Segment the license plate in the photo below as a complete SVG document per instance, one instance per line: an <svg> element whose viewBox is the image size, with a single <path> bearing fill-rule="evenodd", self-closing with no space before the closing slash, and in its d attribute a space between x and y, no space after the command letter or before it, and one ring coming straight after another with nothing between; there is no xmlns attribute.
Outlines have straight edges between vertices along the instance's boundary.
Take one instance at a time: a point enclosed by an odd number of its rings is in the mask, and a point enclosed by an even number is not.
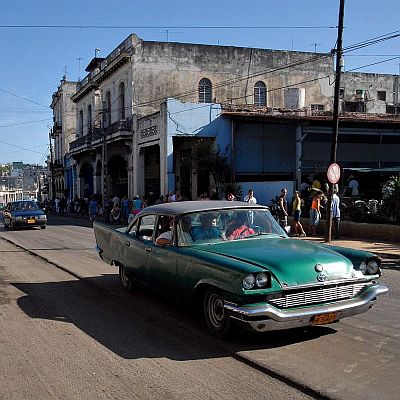
<svg viewBox="0 0 400 400"><path fill-rule="evenodd" d="M35 223L35 219L28 219L27 222L29 224L34 224Z"/></svg>
<svg viewBox="0 0 400 400"><path fill-rule="evenodd" d="M337 320L337 313L335 312L333 313L328 313L314 316L311 320L311 323L314 325L321 325L331 323Z"/></svg>

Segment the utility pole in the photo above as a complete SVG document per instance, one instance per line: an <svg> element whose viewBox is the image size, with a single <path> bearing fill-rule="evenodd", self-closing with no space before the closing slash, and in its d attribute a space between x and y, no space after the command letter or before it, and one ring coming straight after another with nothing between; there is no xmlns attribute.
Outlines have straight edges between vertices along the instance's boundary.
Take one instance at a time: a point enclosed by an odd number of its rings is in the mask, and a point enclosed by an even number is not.
<svg viewBox="0 0 400 400"><path fill-rule="evenodd" d="M342 62L343 48L342 37L343 33L345 0L340 0L339 15L336 60L335 80L334 95L333 124L333 138L331 147L330 164L336 163L337 147L339 128L339 108L340 86ZM328 194L328 198L326 222L326 227L325 242L331 242L332 220L332 212L331 208L332 204L332 197L335 184L330 184L330 193Z"/></svg>
<svg viewBox="0 0 400 400"><path fill-rule="evenodd" d="M108 155L107 142L107 134L105 125L107 116L106 115L106 111L107 110L103 109L102 116L103 116L102 121L102 140L103 138L102 145L102 185L103 207L107 199L108 194L107 191L107 159Z"/></svg>

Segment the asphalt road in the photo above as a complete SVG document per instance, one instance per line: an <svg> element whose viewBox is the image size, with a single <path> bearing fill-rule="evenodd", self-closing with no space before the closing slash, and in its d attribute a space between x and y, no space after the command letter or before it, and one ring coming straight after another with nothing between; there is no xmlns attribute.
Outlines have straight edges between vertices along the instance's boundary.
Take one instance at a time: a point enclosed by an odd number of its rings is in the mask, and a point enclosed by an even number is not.
<svg viewBox="0 0 400 400"><path fill-rule="evenodd" d="M379 299L375 307L367 313L330 326L256 335L238 331L232 339L225 341L213 338L204 328L201 318L192 315L188 310L142 288L131 295L122 292L114 269L102 262L94 251L93 231L85 221L54 219L46 230L6 231L0 227L0 277L0 399L89 399L136 398L143 399L174 398L263 399L331 398L340 399L397 399L397 378L399 369L400 313L400 272L396 265L386 263L383 280L390 288L390 292Z"/></svg>

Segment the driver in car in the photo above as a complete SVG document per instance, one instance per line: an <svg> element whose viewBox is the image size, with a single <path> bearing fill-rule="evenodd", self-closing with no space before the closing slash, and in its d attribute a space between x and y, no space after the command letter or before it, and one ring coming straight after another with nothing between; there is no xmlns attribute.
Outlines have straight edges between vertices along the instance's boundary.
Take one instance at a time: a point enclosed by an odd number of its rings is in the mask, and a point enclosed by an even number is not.
<svg viewBox="0 0 400 400"><path fill-rule="evenodd" d="M228 240L234 240L244 238L248 236L256 234L255 233L255 231L251 228L246 225L246 214L242 213L238 213L232 223L233 229L227 236Z"/></svg>

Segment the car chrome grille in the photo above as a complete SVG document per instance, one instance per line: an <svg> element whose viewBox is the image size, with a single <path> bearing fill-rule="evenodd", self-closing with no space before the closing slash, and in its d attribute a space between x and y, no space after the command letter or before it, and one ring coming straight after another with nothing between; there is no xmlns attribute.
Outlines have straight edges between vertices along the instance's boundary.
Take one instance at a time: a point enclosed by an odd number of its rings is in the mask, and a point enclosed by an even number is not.
<svg viewBox="0 0 400 400"><path fill-rule="evenodd" d="M289 293L284 293L283 297L267 301L278 308L290 308L309 305L313 304L330 302L348 299L355 296L367 286L371 285L371 282L366 282L362 283L342 284L315 288L309 288Z"/></svg>

